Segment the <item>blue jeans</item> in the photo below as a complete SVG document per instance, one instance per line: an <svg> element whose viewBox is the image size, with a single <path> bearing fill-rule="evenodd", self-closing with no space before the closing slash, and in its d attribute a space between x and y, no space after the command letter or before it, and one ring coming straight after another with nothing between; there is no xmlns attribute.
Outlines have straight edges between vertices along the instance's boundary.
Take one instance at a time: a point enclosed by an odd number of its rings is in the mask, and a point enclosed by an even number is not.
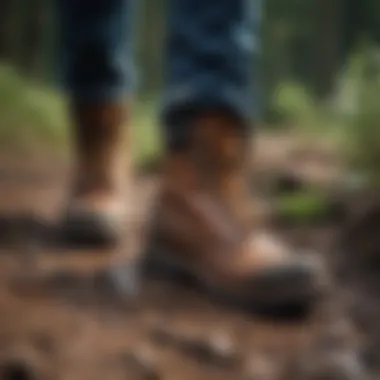
<svg viewBox="0 0 380 380"><path fill-rule="evenodd" d="M253 59L258 45L260 0L169 0L168 33L165 50L165 64L162 118L169 144L176 145L186 141L189 131L190 119L196 114L206 109L221 109L237 117L243 126L248 125L251 117L257 106L257 60ZM131 54L132 44L134 7L140 0L58 0L58 12L61 42L61 62L64 82L71 98L78 101L112 101L119 100L133 91L135 78Z"/></svg>

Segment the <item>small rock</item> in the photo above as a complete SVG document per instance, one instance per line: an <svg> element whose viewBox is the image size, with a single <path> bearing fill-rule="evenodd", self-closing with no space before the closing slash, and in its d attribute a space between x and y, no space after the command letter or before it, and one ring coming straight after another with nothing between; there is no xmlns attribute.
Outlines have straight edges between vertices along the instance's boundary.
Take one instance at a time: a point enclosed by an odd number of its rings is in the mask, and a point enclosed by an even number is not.
<svg viewBox="0 0 380 380"><path fill-rule="evenodd" d="M133 378L132 374L136 376L142 380L161 380L162 378L158 371L156 367L153 359L149 352L145 350L137 350L139 351L130 352L124 355L122 359L126 366L128 374L128 378Z"/></svg>
<svg viewBox="0 0 380 380"><path fill-rule="evenodd" d="M0 363L0 380L37 380L36 376L35 376L33 368L31 367L29 363L23 360L11 359Z"/></svg>
<svg viewBox="0 0 380 380"><path fill-rule="evenodd" d="M368 344L365 348L362 353L362 359L363 361L369 369L374 370L379 370L380 368L380 342L379 342L375 340L375 341Z"/></svg>
<svg viewBox="0 0 380 380"><path fill-rule="evenodd" d="M267 355L257 354L251 358L247 364L245 371L246 377L244 377L248 380L277 380L280 375L280 368L279 364L269 358Z"/></svg>
<svg viewBox="0 0 380 380"><path fill-rule="evenodd" d="M297 192L304 190L306 186L304 182L293 174L289 173L280 173L274 181L273 185L273 192L278 195L281 194L287 194Z"/></svg>
<svg viewBox="0 0 380 380"><path fill-rule="evenodd" d="M119 263L106 267L102 270L96 271L92 277L92 283L97 294L105 296L107 298L111 297L119 300L134 297L138 291L137 267L133 263L128 261Z"/></svg>
<svg viewBox="0 0 380 380"><path fill-rule="evenodd" d="M327 221L334 223L341 224L345 222L349 217L349 209L347 203L344 199L339 199L341 198L331 196L331 197L327 198L328 208L328 215Z"/></svg>
<svg viewBox="0 0 380 380"><path fill-rule="evenodd" d="M299 379L312 380L326 380L324 379L333 380L365 380L367 377L366 370L360 358L354 350L347 350L343 351L338 351L334 353L330 353L325 356L321 356L313 358L311 357L307 360L301 363L300 369L297 373Z"/></svg>
<svg viewBox="0 0 380 380"><path fill-rule="evenodd" d="M200 354L204 360L210 364L225 368L235 368L239 365L240 359L238 354L237 349L233 342L231 338L225 334L221 333L216 333L210 337L208 341L203 343L203 350L200 344L198 347L198 354Z"/></svg>
<svg viewBox="0 0 380 380"><path fill-rule="evenodd" d="M175 345L176 340L177 340L175 335L167 326L162 324L159 324L152 327L149 332L150 339L155 343L159 345L169 345L174 343Z"/></svg>
<svg viewBox="0 0 380 380"><path fill-rule="evenodd" d="M36 332L32 338L32 343L34 348L44 354L48 354L50 355L55 353L57 347L55 343L53 337L43 332Z"/></svg>
<svg viewBox="0 0 380 380"><path fill-rule="evenodd" d="M322 351L341 349L350 345L358 343L355 335L354 328L351 322L344 318L340 318L331 325L323 335L318 343L318 348Z"/></svg>
<svg viewBox="0 0 380 380"><path fill-rule="evenodd" d="M205 364L225 368L236 368L238 365L240 360L237 350L232 341L226 334L220 333L215 333L208 337L199 336L196 334L192 335L179 332L172 331L164 326L160 325L151 330L151 337L154 342L163 345L170 345L196 360Z"/></svg>
<svg viewBox="0 0 380 380"><path fill-rule="evenodd" d="M369 183L369 178L368 178L362 173L356 173L350 172L352 173L347 173L343 179L342 177L341 185L344 190L349 193L357 192L364 189L368 187Z"/></svg>
<svg viewBox="0 0 380 380"><path fill-rule="evenodd" d="M207 338L188 336L182 336L177 342L178 348L191 357L200 362L205 364L225 368L234 368L238 365L239 359L236 349L233 344L233 343L229 337L220 333L216 333Z"/></svg>

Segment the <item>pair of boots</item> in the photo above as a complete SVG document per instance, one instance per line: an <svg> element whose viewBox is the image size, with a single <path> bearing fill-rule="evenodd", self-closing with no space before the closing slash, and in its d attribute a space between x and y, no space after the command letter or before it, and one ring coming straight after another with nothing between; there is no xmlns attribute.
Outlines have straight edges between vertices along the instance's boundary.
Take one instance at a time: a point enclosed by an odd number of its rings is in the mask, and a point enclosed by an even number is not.
<svg viewBox="0 0 380 380"><path fill-rule="evenodd" d="M148 244L141 260L142 269L149 275L171 274L193 279L207 291L232 303L273 307L297 304L309 304L321 290L318 285L319 275L317 266L305 256L295 256L286 247L264 231L251 231L254 220L245 180L245 141L234 120L220 112L209 111L193 120L192 134L187 147L168 154L164 168L163 183L155 208L149 231ZM123 127L128 111L125 107L115 104L103 105L79 106L73 110L74 114L77 163L72 194L62 228L66 239L73 243L84 243L95 247L112 245L118 240L122 225L124 208L123 199L124 184L127 179L124 171L123 152L124 148Z"/></svg>

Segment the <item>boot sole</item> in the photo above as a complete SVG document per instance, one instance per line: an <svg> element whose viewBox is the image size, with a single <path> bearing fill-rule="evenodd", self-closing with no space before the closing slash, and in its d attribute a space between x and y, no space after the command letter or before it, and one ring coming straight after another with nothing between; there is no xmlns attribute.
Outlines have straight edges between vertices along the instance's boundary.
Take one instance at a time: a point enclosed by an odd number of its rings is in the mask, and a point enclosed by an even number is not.
<svg viewBox="0 0 380 380"><path fill-rule="evenodd" d="M108 224L95 214L87 215L74 215L66 219L58 228L56 239L58 244L67 248L83 248L87 249L91 248L96 249L109 249L117 246L121 238L121 231L118 229Z"/></svg>
<svg viewBox="0 0 380 380"><path fill-rule="evenodd" d="M167 281L183 287L195 290L201 294L207 296L209 299L227 307L259 315L264 317L285 318L302 318L309 314L318 301L322 298L323 293L321 289L317 289L311 285L311 280L309 275L300 273L297 274L289 272L284 273L274 285L268 286L263 286L260 278L257 279L256 284L252 282L250 287L258 289L256 293L252 292L249 296L243 296L226 292L219 289L215 286L206 282L190 269L173 260L169 260L168 257L174 257L168 255L166 250L155 248L145 252L140 263L140 275L144 278L161 281Z"/></svg>

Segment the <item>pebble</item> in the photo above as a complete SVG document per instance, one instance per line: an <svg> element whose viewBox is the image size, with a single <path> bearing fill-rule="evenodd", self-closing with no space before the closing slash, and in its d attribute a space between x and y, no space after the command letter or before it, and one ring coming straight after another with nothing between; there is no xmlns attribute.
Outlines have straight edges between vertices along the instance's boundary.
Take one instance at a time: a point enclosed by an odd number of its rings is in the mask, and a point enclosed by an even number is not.
<svg viewBox="0 0 380 380"><path fill-rule="evenodd" d="M27 361L14 359L10 359L0 363L0 380L37 380L33 370Z"/></svg>
<svg viewBox="0 0 380 380"><path fill-rule="evenodd" d="M331 324L318 342L318 349L323 350L333 350L343 348L349 346L355 345L355 346L359 343L358 338L355 334L354 327L352 323L348 320L343 318L339 318L338 320Z"/></svg>
<svg viewBox="0 0 380 380"><path fill-rule="evenodd" d="M246 376L245 379L250 380L276 380L280 378L281 372L281 367L279 363L272 359L267 355L260 354L256 354L250 358L246 366L245 371Z"/></svg>
<svg viewBox="0 0 380 380"><path fill-rule="evenodd" d="M175 334L166 327L165 325L161 324L157 324L150 328L149 332L149 336L151 340L155 343L159 345L166 345L170 344L174 341L175 343Z"/></svg>
<svg viewBox="0 0 380 380"><path fill-rule="evenodd" d="M286 194L298 192L303 191L306 186L303 180L290 173L279 173L277 177L273 182L272 186L274 194L278 195L281 194Z"/></svg>
<svg viewBox="0 0 380 380"><path fill-rule="evenodd" d="M162 345L169 345L201 363L227 369L233 369L238 367L240 363L240 359L238 351L232 339L226 334L222 332L216 332L212 333L207 336L199 336L199 334L193 334L185 333L182 331L173 331L168 329L163 326L156 326L151 332L151 339L156 343Z"/></svg>
<svg viewBox="0 0 380 380"><path fill-rule="evenodd" d="M44 354L51 355L53 355L57 350L57 345L55 341L52 336L48 334L41 331L42 332L35 332L35 333L32 337L32 344L34 348Z"/></svg>
<svg viewBox="0 0 380 380"><path fill-rule="evenodd" d="M220 333L215 333L205 340L191 339L183 340L181 343L183 350L196 359L201 362L223 368L233 369L239 366L239 356L236 348L232 340L226 334Z"/></svg>
<svg viewBox="0 0 380 380"><path fill-rule="evenodd" d="M360 358L354 350L349 350L340 350L333 353L330 352L326 355L322 355L308 358L300 363L295 379L304 380L365 380L367 377L366 370Z"/></svg>
<svg viewBox="0 0 380 380"><path fill-rule="evenodd" d="M380 368L380 342L375 337L374 341L367 344L362 353L362 359L368 368L372 370L378 371Z"/></svg>
<svg viewBox="0 0 380 380"><path fill-rule="evenodd" d="M138 292L138 275L136 266L129 262L124 262L109 266L111 267L106 267L102 270L96 271L92 277L92 281L95 291L108 298L111 297L120 300L122 299L136 296Z"/></svg>
<svg viewBox="0 0 380 380"><path fill-rule="evenodd" d="M150 355L150 352L144 349L140 349L135 351L124 354L122 358L124 364L125 364L128 375L132 378L135 378L143 380L163 380L154 362L152 355Z"/></svg>

